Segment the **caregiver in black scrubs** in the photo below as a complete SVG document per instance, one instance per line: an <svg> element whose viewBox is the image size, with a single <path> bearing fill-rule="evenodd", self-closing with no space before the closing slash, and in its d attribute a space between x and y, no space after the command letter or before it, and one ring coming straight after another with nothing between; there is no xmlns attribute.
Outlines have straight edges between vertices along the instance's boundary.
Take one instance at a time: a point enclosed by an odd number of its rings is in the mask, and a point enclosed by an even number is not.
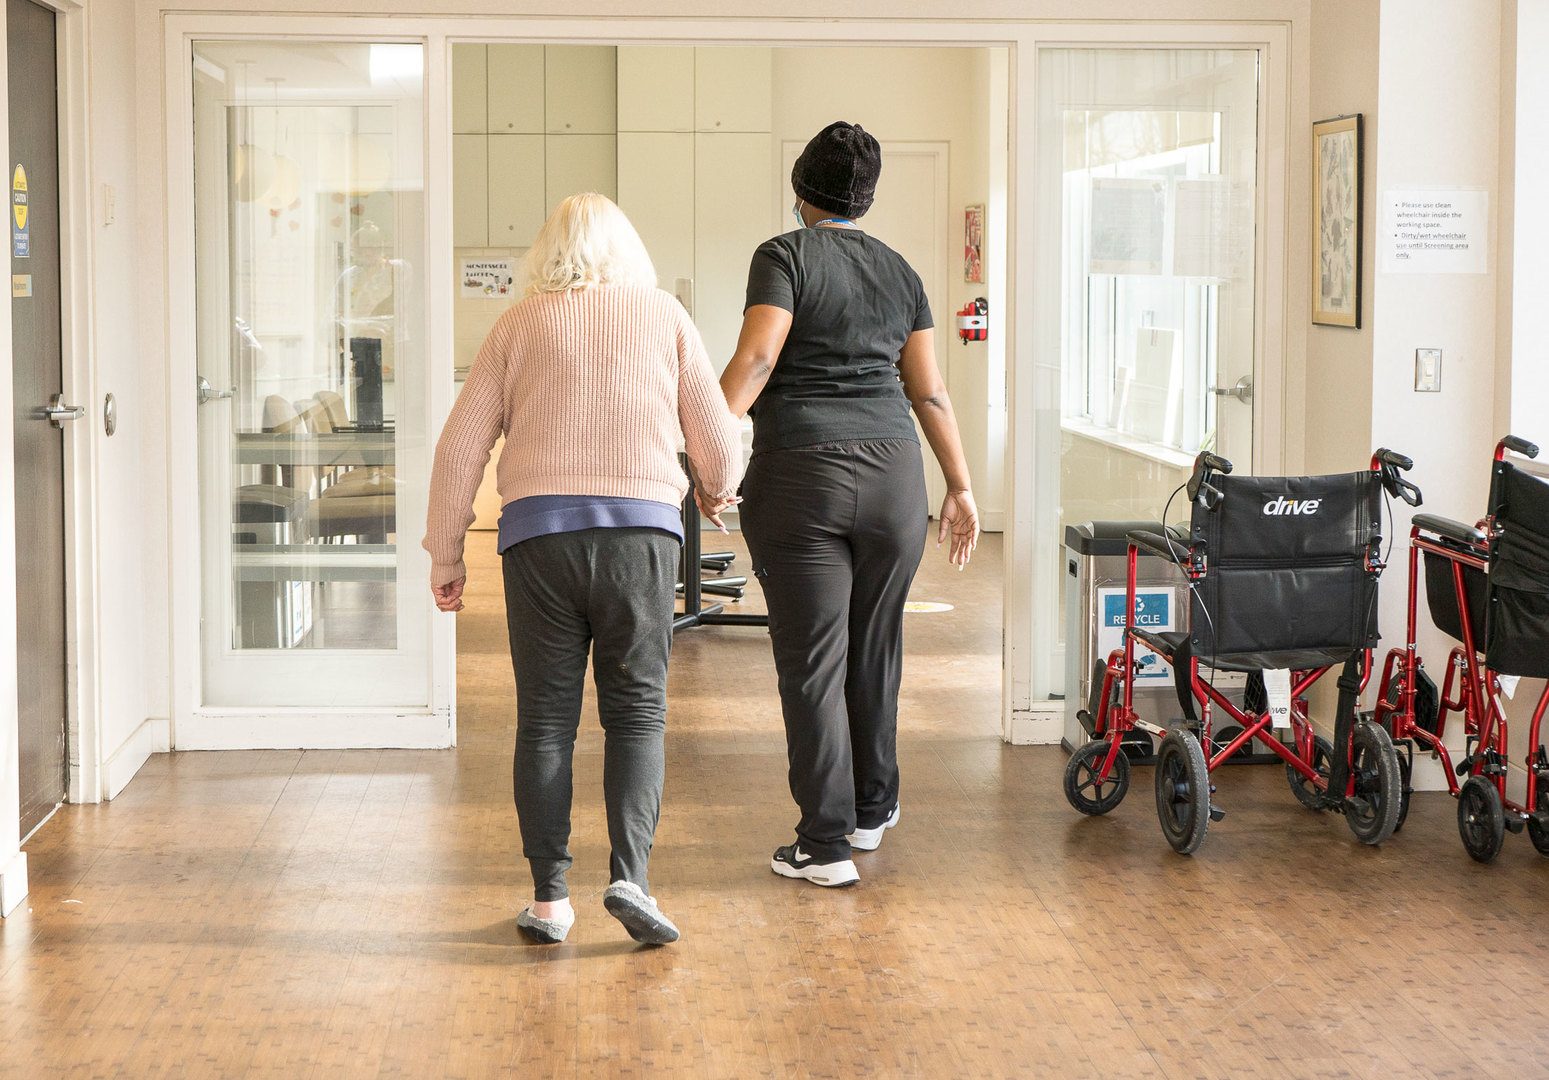
<svg viewBox="0 0 1549 1080"><path fill-rule="evenodd" d="M859 881L852 850L874 850L900 815L896 736L904 603L924 549L928 522L921 448L909 413L912 407L948 482L936 542L950 541L949 560L965 567L978 540L978 518L953 410L934 357L932 319L920 277L903 258L857 224L872 203L881 165L880 146L862 127L837 121L813 138L793 167L792 182L800 228L761 244L751 262L742 335L720 383L734 414L753 413L754 439L740 514L755 573L765 593L788 744L790 786L801 813L794 842L774 852L774 872L831 887Z"/></svg>

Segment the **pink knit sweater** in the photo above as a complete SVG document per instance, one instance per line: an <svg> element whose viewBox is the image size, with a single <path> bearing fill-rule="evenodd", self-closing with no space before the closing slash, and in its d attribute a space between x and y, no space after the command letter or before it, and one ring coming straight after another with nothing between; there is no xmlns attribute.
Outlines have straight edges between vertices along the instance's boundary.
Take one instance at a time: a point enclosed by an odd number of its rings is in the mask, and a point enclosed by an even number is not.
<svg viewBox="0 0 1549 1080"><path fill-rule="evenodd" d="M530 296L503 314L482 346L438 443L431 477L426 547L432 557L432 585L445 584L464 576L464 535L474 519L472 505L495 441L503 432L506 441L496 469L502 505L527 496L561 494L627 497L679 504L689 485L676 455L685 444L696 479L705 491L725 497L733 494L742 473L739 428L721 393L699 333L678 301L664 291L633 286L605 286Z"/></svg>

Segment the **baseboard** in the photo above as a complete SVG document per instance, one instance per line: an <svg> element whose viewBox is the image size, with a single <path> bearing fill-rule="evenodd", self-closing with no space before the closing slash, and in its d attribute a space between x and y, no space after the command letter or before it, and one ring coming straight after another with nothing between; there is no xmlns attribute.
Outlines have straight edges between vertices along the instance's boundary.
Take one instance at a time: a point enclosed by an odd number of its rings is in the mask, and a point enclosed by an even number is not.
<svg viewBox="0 0 1549 1080"><path fill-rule="evenodd" d="M4 867L0 869L0 917L8 917L19 905L29 892L26 851L18 851Z"/></svg>
<svg viewBox="0 0 1549 1080"><path fill-rule="evenodd" d="M1003 510L996 510L980 509L980 526L982 532L999 533L1004 532L1004 521L1005 515Z"/></svg>
<svg viewBox="0 0 1549 1080"><path fill-rule="evenodd" d="M1034 702L1028 709L1014 709L1003 723L1003 740L1014 745L1048 745L1060 743L1063 736L1065 705L1063 701Z"/></svg>
<svg viewBox="0 0 1549 1080"><path fill-rule="evenodd" d="M346 710L318 710L310 713L231 709L202 711L177 719L176 751L260 749L447 749L455 745L455 734L447 710L411 712Z"/></svg>
<svg viewBox="0 0 1549 1080"><path fill-rule="evenodd" d="M148 718L104 761L102 771L103 797L108 800L116 798L129 783L153 753L167 751L169 738L169 724L166 718Z"/></svg>

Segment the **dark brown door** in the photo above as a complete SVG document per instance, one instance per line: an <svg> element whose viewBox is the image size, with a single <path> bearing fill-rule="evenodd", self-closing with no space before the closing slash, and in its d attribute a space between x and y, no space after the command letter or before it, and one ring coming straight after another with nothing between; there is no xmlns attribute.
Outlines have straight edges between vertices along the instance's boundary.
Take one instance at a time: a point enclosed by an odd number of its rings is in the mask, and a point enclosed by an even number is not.
<svg viewBox="0 0 1549 1080"><path fill-rule="evenodd" d="M71 421L58 411L62 382L57 89L55 14L27 0L7 0L10 162L8 171L12 280L15 492L17 569L20 816L22 836L27 835L64 800L66 789L66 646L64 552L64 429Z"/></svg>

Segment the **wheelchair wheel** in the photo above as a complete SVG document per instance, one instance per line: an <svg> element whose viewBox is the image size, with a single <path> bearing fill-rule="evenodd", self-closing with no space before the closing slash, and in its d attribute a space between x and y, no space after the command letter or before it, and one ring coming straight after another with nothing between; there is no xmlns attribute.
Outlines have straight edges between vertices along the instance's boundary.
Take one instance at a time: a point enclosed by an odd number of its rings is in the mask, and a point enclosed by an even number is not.
<svg viewBox="0 0 1549 1080"><path fill-rule="evenodd" d="M1412 761L1410 755L1406 752L1398 755L1401 778L1401 787L1399 812L1394 832L1401 831L1409 811L1413 791L1412 784Z"/></svg>
<svg viewBox="0 0 1549 1080"><path fill-rule="evenodd" d="M1155 775L1157 813L1164 836L1175 851L1181 854L1192 854L1204 841L1210 818L1210 785L1208 769L1200 743L1193 733L1180 728L1173 728L1161 741L1158 748Z"/></svg>
<svg viewBox="0 0 1549 1080"><path fill-rule="evenodd" d="M1529 817L1527 821L1527 831L1534 848L1542 855L1549 856L1549 831L1539 825L1535 817ZM1537 810L1541 812L1549 808L1549 792L1540 790L1537 797Z"/></svg>
<svg viewBox="0 0 1549 1080"><path fill-rule="evenodd" d="M1493 783L1483 776L1471 776L1459 790L1457 815L1460 837L1469 855L1478 862L1488 863L1498 855L1504 843L1504 812L1500 796Z"/></svg>
<svg viewBox="0 0 1549 1080"><path fill-rule="evenodd" d="M1362 720L1355 725L1352 736L1351 773L1354 779L1354 796L1361 800L1361 806L1347 803L1346 820L1352 832L1362 844L1377 845L1389 839L1395 831L1401 807L1403 785L1398 755L1386 730L1369 720Z"/></svg>
<svg viewBox="0 0 1549 1080"><path fill-rule="evenodd" d="M1103 815L1117 807L1124 800L1130 785L1131 768L1128 756L1122 749L1116 756L1106 781L1099 781L1098 772L1110 746L1106 740L1098 740L1086 744L1078 749L1068 761L1064 775L1064 793L1071 806L1083 814L1091 816Z"/></svg>
<svg viewBox="0 0 1549 1080"><path fill-rule="evenodd" d="M1322 810L1326 809L1324 792L1315 787L1296 769L1288 765L1285 769L1291 790L1299 802L1305 807L1312 810ZM1325 737L1315 735L1313 741L1313 751L1311 765L1325 781L1329 777L1332 752L1332 745Z"/></svg>
<svg viewBox="0 0 1549 1080"><path fill-rule="evenodd" d="M1213 741L1212 757L1215 752L1223 750L1242 733L1243 729L1237 725L1226 725L1213 733ZM1233 754L1229 760L1233 760L1246 757L1252 753L1253 740L1249 740Z"/></svg>

